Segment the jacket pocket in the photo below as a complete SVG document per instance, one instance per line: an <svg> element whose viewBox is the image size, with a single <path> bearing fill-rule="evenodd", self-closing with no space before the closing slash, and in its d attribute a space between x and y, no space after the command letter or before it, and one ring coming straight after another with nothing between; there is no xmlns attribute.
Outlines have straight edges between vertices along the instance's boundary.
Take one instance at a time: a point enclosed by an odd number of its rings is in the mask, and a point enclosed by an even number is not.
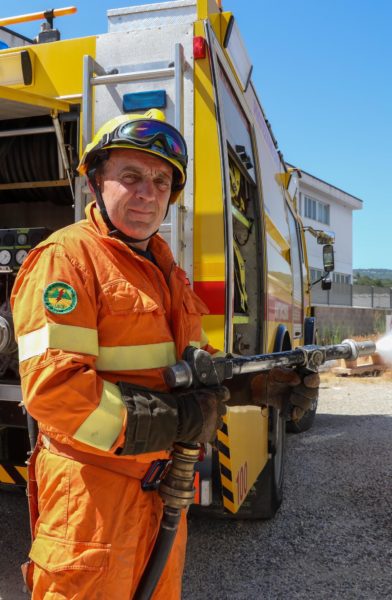
<svg viewBox="0 0 392 600"><path fill-rule="evenodd" d="M209 314L210 311L204 302L188 287L187 287L185 291L183 300L186 311L190 314L204 315Z"/></svg>
<svg viewBox="0 0 392 600"><path fill-rule="evenodd" d="M96 572L103 572L107 570L111 546L110 544L106 544L91 542L78 542L55 538L48 536L38 534L33 543L29 556L33 562L41 568L52 573L69 570L76 570Z"/></svg>
<svg viewBox="0 0 392 600"><path fill-rule="evenodd" d="M111 313L127 313L132 312L137 313L156 312L156 314L163 314L165 311L155 300L142 291L125 280L115 280L105 285L103 288L104 297Z"/></svg>

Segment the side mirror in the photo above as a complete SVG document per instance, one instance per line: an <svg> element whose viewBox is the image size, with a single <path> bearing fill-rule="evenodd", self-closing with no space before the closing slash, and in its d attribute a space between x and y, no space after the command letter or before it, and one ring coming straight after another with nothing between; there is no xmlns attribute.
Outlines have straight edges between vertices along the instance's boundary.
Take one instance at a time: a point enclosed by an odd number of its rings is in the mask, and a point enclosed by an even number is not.
<svg viewBox="0 0 392 600"><path fill-rule="evenodd" d="M327 244L323 246L323 261L324 271L328 273L334 270L334 250L332 245L331 244Z"/></svg>
<svg viewBox="0 0 392 600"><path fill-rule="evenodd" d="M321 280L321 289L325 291L327 291L331 289L332 283L330 278L328 277L327 277Z"/></svg>

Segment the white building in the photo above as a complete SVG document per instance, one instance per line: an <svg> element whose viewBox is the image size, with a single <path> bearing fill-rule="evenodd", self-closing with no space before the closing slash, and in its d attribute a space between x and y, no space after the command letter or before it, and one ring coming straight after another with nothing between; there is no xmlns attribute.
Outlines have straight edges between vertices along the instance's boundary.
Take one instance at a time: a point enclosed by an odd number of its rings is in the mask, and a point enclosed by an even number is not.
<svg viewBox="0 0 392 600"><path fill-rule="evenodd" d="M362 200L306 172L301 170L302 176L299 180L299 209L305 227L310 226L314 229L321 229L335 234L335 270L332 275L332 280L337 283L352 283L352 211L362 209ZM322 248L308 231L306 235L309 264L312 280L318 279L322 274L323 265L322 258Z"/></svg>

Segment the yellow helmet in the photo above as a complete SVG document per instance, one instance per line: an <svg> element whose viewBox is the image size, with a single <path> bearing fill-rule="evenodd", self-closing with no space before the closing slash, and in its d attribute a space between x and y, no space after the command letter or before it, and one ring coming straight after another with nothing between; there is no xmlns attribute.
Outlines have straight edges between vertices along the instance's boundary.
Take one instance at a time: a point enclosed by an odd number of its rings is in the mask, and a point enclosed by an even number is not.
<svg viewBox="0 0 392 600"><path fill-rule="evenodd" d="M170 163L173 167L173 182L170 203L175 202L179 194L184 187L186 182L187 152L186 142L180 132L175 127L165 122L165 115L159 109L151 109L143 114L121 115L106 122L98 131L91 142L86 146L78 167L79 173L83 175L88 173L94 163L94 159L98 159L104 150L115 148L129 148L144 151L162 158Z"/></svg>

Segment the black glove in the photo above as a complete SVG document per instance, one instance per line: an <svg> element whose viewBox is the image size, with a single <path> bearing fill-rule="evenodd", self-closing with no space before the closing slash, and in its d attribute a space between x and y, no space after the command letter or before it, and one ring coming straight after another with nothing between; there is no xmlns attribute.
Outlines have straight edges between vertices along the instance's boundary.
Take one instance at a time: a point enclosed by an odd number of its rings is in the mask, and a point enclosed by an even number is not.
<svg viewBox="0 0 392 600"><path fill-rule="evenodd" d="M301 369L297 370L286 368L274 368L269 371L256 374L247 374L239 376L225 382L230 391L229 406L243 405L272 406L282 411L291 403L296 408L291 415L298 420L308 410L312 407L313 402L317 399L320 380L318 374Z"/></svg>
<svg viewBox="0 0 392 600"><path fill-rule="evenodd" d="M230 397L229 390L223 386L212 387L199 389L192 392L187 392L181 395L182 401L186 406L189 401L189 396L197 404L202 415L203 424L200 433L198 433L195 439L191 439L179 438L179 441L195 441L203 443L214 441L218 429L222 427L223 422L222 418L226 413L226 403Z"/></svg>
<svg viewBox="0 0 392 600"><path fill-rule="evenodd" d="M175 441L190 442L209 442L214 440L217 430L222 426L222 417L226 411L225 403L229 397L228 389L222 386L172 393L163 393L120 382L119 385L127 412L127 424L125 445L120 454L138 454L169 449Z"/></svg>
<svg viewBox="0 0 392 600"><path fill-rule="evenodd" d="M320 380L318 373L310 372L304 369L295 370L287 368L274 368L267 372L256 375L252 380L250 386L252 399L254 404L266 404L283 410L288 403L299 409L293 412L300 418L308 410L312 407L314 401L318 396L318 391Z"/></svg>
<svg viewBox="0 0 392 600"><path fill-rule="evenodd" d="M309 410L312 406L313 402L318 398L320 379L318 373L299 372L301 379L301 383L293 387L289 400L292 405L300 408L304 411Z"/></svg>

